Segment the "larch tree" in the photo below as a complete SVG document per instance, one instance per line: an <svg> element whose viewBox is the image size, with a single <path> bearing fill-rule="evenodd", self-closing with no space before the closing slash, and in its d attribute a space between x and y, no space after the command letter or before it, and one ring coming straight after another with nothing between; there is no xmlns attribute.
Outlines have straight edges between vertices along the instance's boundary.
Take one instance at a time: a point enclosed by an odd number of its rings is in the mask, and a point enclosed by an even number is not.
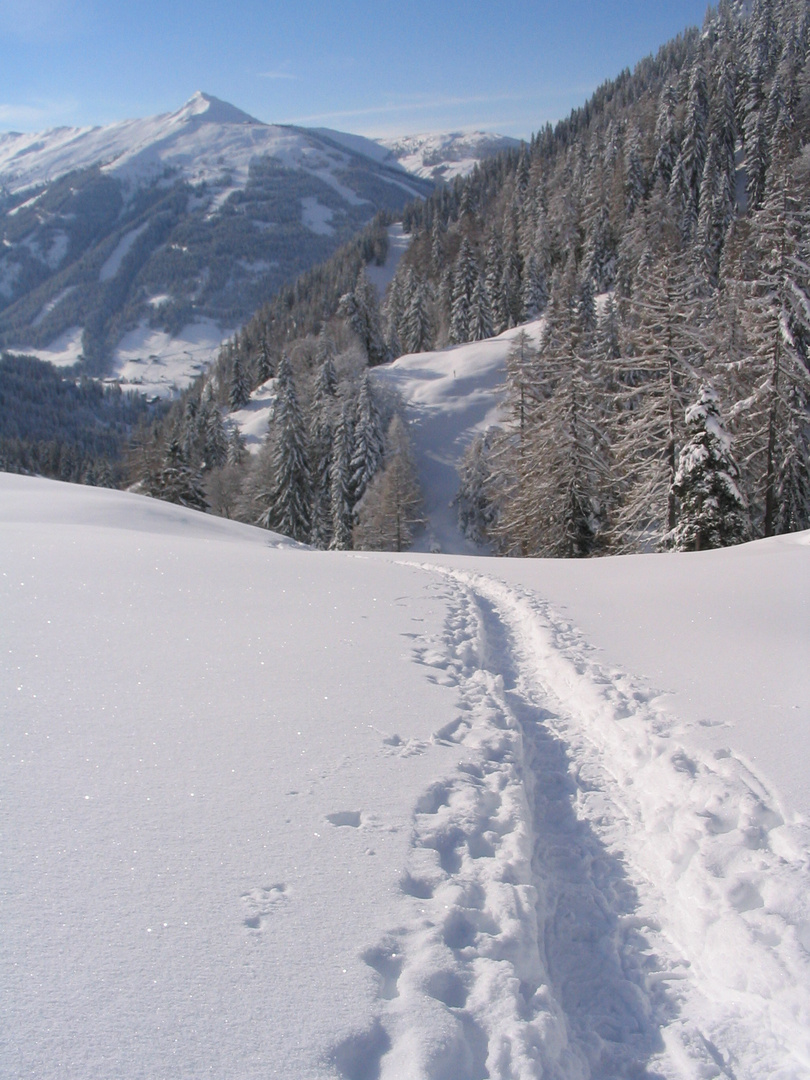
<svg viewBox="0 0 810 1080"><path fill-rule="evenodd" d="M685 409L694 392L694 365L701 360L697 309L690 301L689 272L685 257L678 253L676 239L670 238L670 258L643 259L636 276L618 369L620 382L612 436L616 483L612 500L617 508L613 524L614 542L620 551L657 545L676 524L676 501L672 490L683 433Z"/></svg>
<svg viewBox="0 0 810 1080"><path fill-rule="evenodd" d="M386 452L383 467L377 471L356 508L356 522L353 532L353 545L354 549L404 551L412 542L415 528L423 522L421 511L422 500L407 429L399 416L395 414L389 426L386 439Z"/></svg>
<svg viewBox="0 0 810 1080"><path fill-rule="evenodd" d="M353 437L352 409L348 401L344 401L340 417L334 432L331 464L330 483L331 538L329 546L331 550L344 550L352 548L352 522L353 504L351 474L351 460Z"/></svg>
<svg viewBox="0 0 810 1080"><path fill-rule="evenodd" d="M807 469L807 404L810 399L810 218L793 184L787 161L772 173L772 185L764 205L755 217L744 267L740 268L744 301L739 312L746 341L746 363L740 366L735 413L751 487L764 536L772 535L797 514L784 512L780 501L789 492L797 493L795 484L784 482L789 475L798 479Z"/></svg>

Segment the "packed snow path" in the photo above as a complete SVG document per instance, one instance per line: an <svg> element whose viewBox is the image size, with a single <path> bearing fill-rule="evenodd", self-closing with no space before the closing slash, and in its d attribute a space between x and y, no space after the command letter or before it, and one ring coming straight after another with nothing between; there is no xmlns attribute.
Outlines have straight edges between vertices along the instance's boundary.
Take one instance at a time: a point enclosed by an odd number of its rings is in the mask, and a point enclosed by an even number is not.
<svg viewBox="0 0 810 1080"><path fill-rule="evenodd" d="M581 639L542 603L488 577L433 567L450 613L442 639L417 646L414 656L458 692L458 715L433 738L469 749L471 758L425 792L415 807L411 855L400 886L411 897L412 919L370 948L363 958L378 973L381 1008L369 1031L340 1043L333 1059L347 1080L469 1080L554 1077L563 1080L652 1076L685 1078L810 1076L810 979L807 906L801 890L808 857L775 806L774 798L731 753L701 760L668 738L670 722L626 676L607 675L588 658Z"/></svg>

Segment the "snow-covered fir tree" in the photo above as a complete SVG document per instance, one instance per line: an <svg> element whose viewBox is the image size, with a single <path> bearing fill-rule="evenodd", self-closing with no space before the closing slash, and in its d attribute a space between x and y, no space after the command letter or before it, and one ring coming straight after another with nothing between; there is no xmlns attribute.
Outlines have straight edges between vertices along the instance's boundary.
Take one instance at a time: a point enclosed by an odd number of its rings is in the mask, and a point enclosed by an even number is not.
<svg viewBox="0 0 810 1080"><path fill-rule="evenodd" d="M497 505L491 489L492 469L490 459L492 451L492 431L477 435L466 450L459 467L459 488L456 499L459 526L465 538L480 544L487 542L489 533L497 519Z"/></svg>
<svg viewBox="0 0 810 1080"><path fill-rule="evenodd" d="M311 521L311 541L314 546L325 549L329 547L332 532L331 491L332 456L338 405L338 380L333 358L327 354L318 371L310 409L309 426L309 444L312 478Z"/></svg>
<svg viewBox="0 0 810 1080"><path fill-rule="evenodd" d="M243 407L250 399L251 390L247 376L245 365L239 353L235 352L233 360L229 393L229 404L234 411Z"/></svg>
<svg viewBox="0 0 810 1080"><path fill-rule="evenodd" d="M296 392L290 359L284 355L279 365L277 380L277 397L274 407L272 428L269 436L271 440L272 486L265 495L266 507L256 520L258 524L303 542L309 541L311 522L311 478L307 452L305 423Z"/></svg>
<svg viewBox="0 0 810 1080"><path fill-rule="evenodd" d="M470 340L473 297L479 274L471 247L465 237L461 243L453 274L452 303L450 326L450 343L460 343Z"/></svg>
<svg viewBox="0 0 810 1080"><path fill-rule="evenodd" d="M687 438L679 453L678 466L671 488L678 502L677 524L665 537L664 546L672 550L695 551L727 546L745 541L750 535L747 503L739 487L740 472L731 452L731 438L722 421L717 394L708 384L702 384L697 400L685 413Z"/></svg>
<svg viewBox="0 0 810 1080"><path fill-rule="evenodd" d="M208 504L206 499L200 471L189 464L178 438L174 437L170 440L163 456L162 465L148 494L163 500L197 510L208 510Z"/></svg>
<svg viewBox="0 0 810 1080"><path fill-rule="evenodd" d="M341 298L339 312L346 318L363 345L371 365L383 363L387 358L377 295L374 287L371 283L363 266L358 273L353 289Z"/></svg>
<svg viewBox="0 0 810 1080"><path fill-rule="evenodd" d="M354 505L360 500L383 459L384 449L384 442L380 415L368 371L361 380L357 401L350 467L352 498Z"/></svg>

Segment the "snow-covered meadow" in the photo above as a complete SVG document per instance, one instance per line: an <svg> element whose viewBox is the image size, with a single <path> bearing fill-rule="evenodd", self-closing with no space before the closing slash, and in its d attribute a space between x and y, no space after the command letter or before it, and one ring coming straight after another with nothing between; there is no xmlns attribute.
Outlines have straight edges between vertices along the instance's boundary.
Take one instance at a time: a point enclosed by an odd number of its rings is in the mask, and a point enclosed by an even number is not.
<svg viewBox="0 0 810 1080"><path fill-rule="evenodd" d="M810 1077L810 720L807 666L810 537L803 533L718 552L568 562L495 560L457 555L320 553L296 547L267 532L122 493L0 474L3 792L2 903L4 1011L0 1071L4 1077L420 1078Z"/></svg>

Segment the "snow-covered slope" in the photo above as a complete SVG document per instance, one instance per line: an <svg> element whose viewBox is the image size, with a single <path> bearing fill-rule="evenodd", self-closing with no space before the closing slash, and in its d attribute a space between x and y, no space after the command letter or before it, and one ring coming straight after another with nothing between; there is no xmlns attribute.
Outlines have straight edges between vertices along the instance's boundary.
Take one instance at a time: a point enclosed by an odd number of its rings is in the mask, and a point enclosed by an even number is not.
<svg viewBox="0 0 810 1080"><path fill-rule="evenodd" d="M449 1080L640 1077L810 1078L810 843L808 626L810 535L801 534L719 552L568 563L312 552L261 531L131 495L0 474L0 666L4 1013L0 1073L8 1078L121 1077Z"/></svg>
<svg viewBox="0 0 810 1080"><path fill-rule="evenodd" d="M505 150L519 148L521 142L510 137L486 132L456 132L419 134L377 141L390 152L393 159L411 174L435 181L450 181L456 177L469 175L479 161Z"/></svg>
<svg viewBox="0 0 810 1080"><path fill-rule="evenodd" d="M198 93L174 113L93 128L62 128L37 134L0 134L0 346L66 362L82 355L94 373L112 373L150 392L168 393L194 376L217 352L220 342L282 285L330 255L382 209L394 211L432 190L432 185L408 173L375 143L357 137L262 123L217 98Z"/></svg>
<svg viewBox="0 0 810 1080"><path fill-rule="evenodd" d="M481 549L461 535L454 501L459 487L458 467L467 447L476 434L497 423L506 380L506 357L515 336L521 329L537 340L542 331L543 319L518 328L506 331L497 337L433 352L404 355L392 363L375 369L374 378L395 388L406 405L410 436L413 442L418 475L425 501L424 510L428 525L415 544L418 549L472 555Z"/></svg>
<svg viewBox="0 0 810 1080"><path fill-rule="evenodd" d="M198 91L177 111L148 118L123 121L102 127L53 129L45 132L24 134L0 133L0 186L12 193L50 182L68 173L100 165L103 172L124 179L133 187L159 179L170 168L191 183L211 183L229 172L231 191L245 187L253 160L269 157L283 166L301 169L327 182L349 203L358 203L359 196L339 179L350 160L338 150L338 134L262 123L234 106ZM377 146L369 140L353 139L350 152L380 161ZM409 179L402 168L399 177L390 177L406 184ZM414 198L422 192L413 185L409 188Z"/></svg>

